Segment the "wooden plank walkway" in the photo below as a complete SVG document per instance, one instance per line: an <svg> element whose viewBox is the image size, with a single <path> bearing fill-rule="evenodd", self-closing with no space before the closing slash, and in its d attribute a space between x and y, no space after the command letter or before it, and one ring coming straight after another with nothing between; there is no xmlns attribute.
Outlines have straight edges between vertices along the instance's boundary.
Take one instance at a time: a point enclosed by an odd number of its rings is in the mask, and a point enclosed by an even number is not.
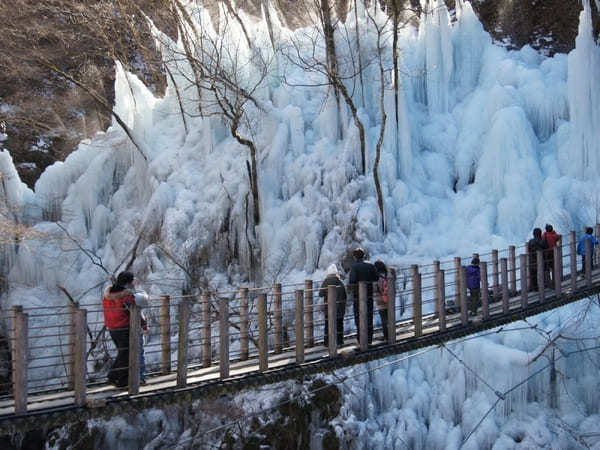
<svg viewBox="0 0 600 450"><path fill-rule="evenodd" d="M74 421L118 414L126 410L153 407L176 402L232 393L248 388L330 371L445 342L522 319L600 293L600 269L591 270L591 263L585 278L573 280L569 274L559 284L539 292L529 292L524 296L515 289L510 297L508 283L510 278L505 260L500 265L501 269L495 301L489 304L489 311L485 311L485 302L478 315L467 319L464 308L466 288L458 270L454 283L459 286L454 295L463 309L453 314L421 313L421 288L412 288L413 304L413 317L395 322L395 339L391 339L392 343L382 342L379 329L375 335L373 344L361 350L355 335L345 336L346 345L339 349L333 349L320 345L306 347L299 362L297 347L282 348L280 353L271 350L267 354L268 368L261 367L262 352L250 352L247 360L227 360L227 374L223 377L223 365L219 361L206 367L202 364L187 367L183 384L179 372L150 376L147 384L139 387L139 391L134 393L104 384L90 385L85 391L86 404L77 405L77 391L72 389L52 392L27 393L25 413L15 414L15 398L0 400L0 430L10 432L17 427L21 430L43 426L54 426ZM422 281L421 274L412 280ZM517 264L511 264L514 271L518 269ZM296 300L303 299L303 295L296 295ZM483 287L488 287L486 275ZM439 288L435 295L439 301Z"/></svg>

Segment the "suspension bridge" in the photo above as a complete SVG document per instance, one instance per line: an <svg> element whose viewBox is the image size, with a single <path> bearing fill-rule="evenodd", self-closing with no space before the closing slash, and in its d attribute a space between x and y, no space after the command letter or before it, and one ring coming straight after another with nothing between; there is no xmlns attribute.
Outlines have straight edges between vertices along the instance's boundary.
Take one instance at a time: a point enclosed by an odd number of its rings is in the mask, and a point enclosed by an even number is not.
<svg viewBox="0 0 600 450"><path fill-rule="evenodd" d="M548 276L542 251L530 256L525 245L462 258L390 270L387 309L388 340L384 339L381 327L376 327L372 343L368 344L368 288L366 282L360 282L358 288L358 331L354 325L353 306L346 307L344 344L338 346L336 335L336 309L346 306L337 300L335 287L328 287L328 302L319 302L320 281L306 280L302 283L253 288L244 287L230 292L205 292L198 295L165 295L152 299L145 311L152 329L158 330L144 346L147 365L145 385L140 383L140 314L134 306L130 315L128 387L120 389L106 382L106 364L100 364L99 354L115 353L107 333L103 332L102 310L99 304L27 308L21 305L0 311L0 317L7 325L10 335L1 343L11 357L7 383L0 383L0 432L9 433L42 427L46 428L153 407L234 393L257 386L318 374L446 342L523 319L600 293L599 258L587 240L582 271L577 272L576 233L572 230L553 250L552 277ZM470 262L472 256L479 256L481 276L481 304L475 316L469 316L465 261ZM596 225L596 236L600 235L600 225ZM325 326L329 332L325 341Z"/></svg>

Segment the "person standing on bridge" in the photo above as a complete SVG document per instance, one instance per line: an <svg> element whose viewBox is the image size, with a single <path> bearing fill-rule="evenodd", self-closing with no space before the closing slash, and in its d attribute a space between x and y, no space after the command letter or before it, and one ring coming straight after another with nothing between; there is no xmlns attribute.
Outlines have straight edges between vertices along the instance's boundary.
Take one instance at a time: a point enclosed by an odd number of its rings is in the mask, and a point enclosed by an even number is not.
<svg viewBox="0 0 600 450"><path fill-rule="evenodd" d="M374 309L373 298L373 286L374 282L378 281L378 275L374 265L368 261L364 261L365 253L362 248L356 248L352 253L354 261L351 268L349 278L349 286L352 297L353 295L354 316L357 333L357 340L360 335L359 318L359 282L367 282L367 324L368 344L371 344L373 333L373 313Z"/></svg>
<svg viewBox="0 0 600 450"><path fill-rule="evenodd" d="M469 290L469 314L474 317L477 313L477 310L480 304L480 287L481 277L479 264L480 262L479 258L476 255L472 260L470 265L466 267L466 283Z"/></svg>
<svg viewBox="0 0 600 450"><path fill-rule="evenodd" d="M116 358L109 372L107 377L109 381L119 387L124 387L128 385L129 345L129 310L132 304L136 304L136 299L140 307L145 306L144 302L147 301L147 295L142 291L136 294L134 284L134 277L131 272L125 271L119 274L114 284L105 290L103 300L104 322L110 334L118 353Z"/></svg>
<svg viewBox="0 0 600 450"><path fill-rule="evenodd" d="M537 267L537 251L539 250L543 251L548 248L548 244L542 238L542 232L540 228L534 228L533 233L533 238L529 240L528 244L529 264L531 284L531 290L536 291L538 290Z"/></svg>
<svg viewBox="0 0 600 450"><path fill-rule="evenodd" d="M388 337L388 281L387 277L388 273L387 267L383 261L377 260L374 264L375 268L376 268L379 279L376 284L375 295L375 300L380 318L384 338L385 342L389 342Z"/></svg>
<svg viewBox="0 0 600 450"><path fill-rule="evenodd" d="M546 224L545 231L542 235L542 239L547 243L548 248L544 252L544 260L545 282L548 287L554 279L553 269L554 265L554 248L560 243L561 237L553 228L551 224Z"/></svg>
<svg viewBox="0 0 600 450"><path fill-rule="evenodd" d="M586 245L586 241L590 240L592 256L591 260L592 264L592 270L594 265L593 262L593 257L594 247L598 245L599 241L593 236L593 227L585 227L585 233L580 239L577 246L577 254L581 255L582 267L582 273L585 273L585 265Z"/></svg>
<svg viewBox="0 0 600 450"><path fill-rule="evenodd" d="M324 298L325 313L324 334L324 346L327 347L328 345L329 332L328 327L328 287L333 285L336 289L336 328L337 346L343 346L344 326L344 320L347 296L346 291L335 264L331 264L328 268L327 272L327 276L323 282L319 291L319 297Z"/></svg>

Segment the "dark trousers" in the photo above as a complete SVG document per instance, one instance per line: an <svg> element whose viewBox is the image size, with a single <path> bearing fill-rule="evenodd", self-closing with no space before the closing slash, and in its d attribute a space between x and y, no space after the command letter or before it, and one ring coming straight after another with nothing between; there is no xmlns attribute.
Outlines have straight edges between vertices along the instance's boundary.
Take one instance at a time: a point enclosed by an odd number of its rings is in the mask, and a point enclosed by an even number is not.
<svg viewBox="0 0 600 450"><path fill-rule="evenodd" d="M387 306L386 304L386 308L378 310L382 327L384 339L387 342L389 342L388 335L388 313Z"/></svg>
<svg viewBox="0 0 600 450"><path fill-rule="evenodd" d="M586 274L585 273L585 255L581 255L582 269L582 273ZM591 268L593 271L594 267L594 257L592 253L591 264Z"/></svg>
<svg viewBox="0 0 600 450"><path fill-rule="evenodd" d="M374 304L373 297L367 297L367 317L368 339L368 344L371 344L372 340L373 332L373 320ZM359 301L358 297L354 297L353 301L354 303L354 316L357 333L357 339L358 341L360 336L359 317Z"/></svg>
<svg viewBox="0 0 600 450"><path fill-rule="evenodd" d="M345 305L338 304L337 307L338 308L336 324L336 329L337 345L339 346L343 345L344 327L344 319ZM328 344L329 334L328 319L328 315L327 304L325 304L326 309L325 310L324 338L324 344L327 348ZM340 306L342 311L341 313L339 310Z"/></svg>
<svg viewBox="0 0 600 450"><path fill-rule="evenodd" d="M129 328L124 328L126 329L109 330L112 339L118 351L117 356L107 376L108 380L120 386L124 386L128 384L129 347Z"/></svg>
<svg viewBox="0 0 600 450"><path fill-rule="evenodd" d="M481 292L480 288L475 288L473 289L469 288L469 309L473 314L477 314L477 310L480 305L480 298Z"/></svg>
<svg viewBox="0 0 600 450"><path fill-rule="evenodd" d="M530 277L531 285L529 288L530 291L537 291L538 289L537 268L537 263L530 263Z"/></svg>

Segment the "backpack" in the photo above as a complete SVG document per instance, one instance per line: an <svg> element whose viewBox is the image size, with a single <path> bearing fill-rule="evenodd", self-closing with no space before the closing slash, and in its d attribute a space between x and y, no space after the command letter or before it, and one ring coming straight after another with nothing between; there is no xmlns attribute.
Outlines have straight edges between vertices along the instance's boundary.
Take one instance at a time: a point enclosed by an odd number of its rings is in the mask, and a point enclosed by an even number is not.
<svg viewBox="0 0 600 450"><path fill-rule="evenodd" d="M381 293L382 301L385 303L389 302L388 301L388 282L387 278L383 278L382 283L382 295Z"/></svg>

